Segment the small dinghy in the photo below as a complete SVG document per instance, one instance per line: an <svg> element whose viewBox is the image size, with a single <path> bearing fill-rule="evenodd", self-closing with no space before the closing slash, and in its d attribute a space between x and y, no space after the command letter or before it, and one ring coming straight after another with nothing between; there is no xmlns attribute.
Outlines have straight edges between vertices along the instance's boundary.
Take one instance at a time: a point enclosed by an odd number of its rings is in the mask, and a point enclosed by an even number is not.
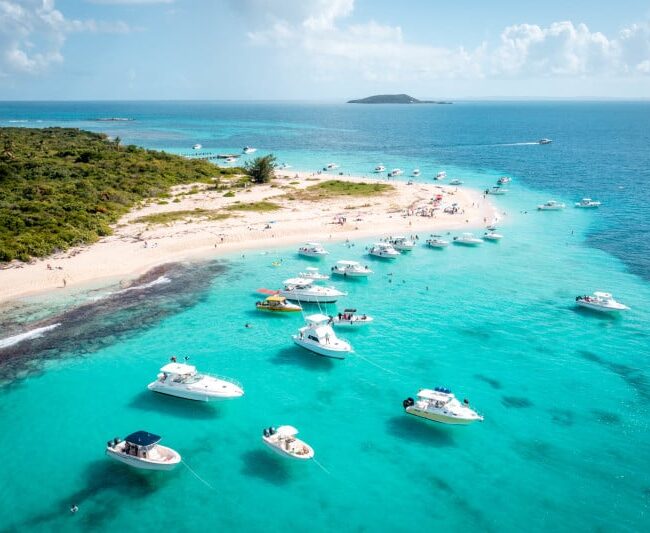
<svg viewBox="0 0 650 533"><path fill-rule="evenodd" d="M297 438L298 431L294 426L285 425L277 428L272 427L264 429L262 439L266 445L278 454L295 459L302 460L312 459L314 456L314 452L313 448L303 441Z"/></svg>
<svg viewBox="0 0 650 533"><path fill-rule="evenodd" d="M110 457L125 464L140 469L165 471L174 469L181 461L181 457L179 453L172 449L158 444L162 437L145 431L138 431L126 437L123 441L118 438L108 441L106 448L106 454Z"/></svg>

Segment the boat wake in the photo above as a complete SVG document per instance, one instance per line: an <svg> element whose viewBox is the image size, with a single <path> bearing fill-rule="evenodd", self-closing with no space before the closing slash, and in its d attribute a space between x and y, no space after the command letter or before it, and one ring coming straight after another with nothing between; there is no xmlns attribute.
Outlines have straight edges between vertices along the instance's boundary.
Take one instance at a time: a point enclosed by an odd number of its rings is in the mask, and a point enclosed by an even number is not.
<svg viewBox="0 0 650 533"><path fill-rule="evenodd" d="M12 346L26 340L38 338L43 336L46 332L56 328L61 325L60 323L56 323L51 325L41 327L16 335L2 339L0 339L0 348L4 348Z"/></svg>
<svg viewBox="0 0 650 533"><path fill-rule="evenodd" d="M493 145L495 146L523 146L534 145L538 145L541 143L537 142L518 142L516 143L501 143Z"/></svg>

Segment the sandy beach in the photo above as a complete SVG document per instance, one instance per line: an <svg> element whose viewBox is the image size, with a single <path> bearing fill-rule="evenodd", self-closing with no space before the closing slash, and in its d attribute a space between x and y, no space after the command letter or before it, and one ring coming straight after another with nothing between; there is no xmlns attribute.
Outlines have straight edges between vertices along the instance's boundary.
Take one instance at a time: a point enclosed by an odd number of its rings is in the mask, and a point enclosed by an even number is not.
<svg viewBox="0 0 650 533"><path fill-rule="evenodd" d="M387 182L368 178L311 174L284 170L279 172L273 183L238 190L232 197L203 185L177 187L172 191L169 203L152 202L131 211L114 226L114 234L88 246L72 248L65 252L26 264L14 262L0 272L0 302L7 302L25 296L53 290L68 291L90 284L111 283L132 278L166 262L198 260L253 249L277 248L308 241L328 242L403 234L424 237L429 233L481 228L497 216L494 208L480 191L447 185L415 183L410 185L405 181L389 181L395 190L380 195L364 197L343 196L317 201L287 198L293 191L298 197L305 188L326 180L336 178L366 183ZM190 217L165 224L135 222L138 218L154 214L195 209L214 211L226 210L228 218L211 220L207 217ZM231 210L238 205L267 200L282 207L278 210L266 212ZM455 213L444 212L453 206L457 209ZM441 199L435 205L432 200L437 197Z"/></svg>

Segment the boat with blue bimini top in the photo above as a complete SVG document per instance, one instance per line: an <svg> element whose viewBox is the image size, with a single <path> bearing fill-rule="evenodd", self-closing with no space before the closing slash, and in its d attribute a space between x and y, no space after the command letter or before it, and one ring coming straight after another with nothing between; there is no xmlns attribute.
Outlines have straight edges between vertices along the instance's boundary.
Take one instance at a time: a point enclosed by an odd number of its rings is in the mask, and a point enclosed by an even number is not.
<svg viewBox="0 0 650 533"><path fill-rule="evenodd" d="M117 438L107 442L106 453L111 458L133 467L141 469L163 471L171 470L177 466L181 461L181 457L179 453L172 449L159 444L161 437L157 435L141 430L128 435L123 441Z"/></svg>

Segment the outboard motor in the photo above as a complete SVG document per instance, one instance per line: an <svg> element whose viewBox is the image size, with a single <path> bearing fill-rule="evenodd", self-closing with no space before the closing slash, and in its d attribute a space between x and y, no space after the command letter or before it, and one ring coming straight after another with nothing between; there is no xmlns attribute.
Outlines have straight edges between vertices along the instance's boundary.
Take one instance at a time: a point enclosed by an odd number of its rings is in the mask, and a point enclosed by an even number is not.
<svg viewBox="0 0 650 533"><path fill-rule="evenodd" d="M414 402L413 398L409 397L403 401L403 405L404 409L406 409L411 406L413 406L415 402Z"/></svg>
<svg viewBox="0 0 650 533"><path fill-rule="evenodd" d="M265 437L269 437L269 430L266 428L264 428L263 433Z"/></svg>
<svg viewBox="0 0 650 533"><path fill-rule="evenodd" d="M113 441L109 440L108 442L107 440L107 447L110 448L114 446Z"/></svg>

